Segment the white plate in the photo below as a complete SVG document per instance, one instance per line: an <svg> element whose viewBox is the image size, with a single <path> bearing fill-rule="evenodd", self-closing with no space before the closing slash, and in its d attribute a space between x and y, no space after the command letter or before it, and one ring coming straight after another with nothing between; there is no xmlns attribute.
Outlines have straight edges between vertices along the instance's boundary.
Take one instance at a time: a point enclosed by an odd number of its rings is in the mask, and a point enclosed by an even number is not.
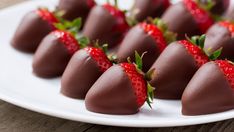
<svg viewBox="0 0 234 132"><path fill-rule="evenodd" d="M189 125L206 123L234 118L234 110L228 111L226 112L208 115L190 117L181 115L181 105L179 101L154 100L153 110L151 110L145 105L138 114L126 116L119 116L98 114L89 112L85 109L84 101L67 98L63 96L59 93L60 85L60 78L48 80L41 79L34 76L31 68L32 56L15 51L10 45L10 40L20 19L24 14L40 5L49 5L51 6L56 4L52 1L39 0L41 1L30 1L4 10L0 12L0 58L0 99L4 100L8 102L27 109L38 112L53 116L71 120L97 124L134 127L160 127Z"/></svg>

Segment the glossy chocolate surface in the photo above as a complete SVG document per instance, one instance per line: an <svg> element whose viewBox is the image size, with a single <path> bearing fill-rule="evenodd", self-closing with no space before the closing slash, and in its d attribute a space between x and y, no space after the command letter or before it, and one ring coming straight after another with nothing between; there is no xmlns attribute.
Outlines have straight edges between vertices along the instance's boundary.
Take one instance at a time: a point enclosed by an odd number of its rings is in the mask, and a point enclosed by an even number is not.
<svg viewBox="0 0 234 132"><path fill-rule="evenodd" d="M95 82L102 74L97 64L90 56L85 50L80 50L74 54L69 63L62 77L61 86L61 93L65 95L66 96L73 98L84 99L88 91Z"/></svg>
<svg viewBox="0 0 234 132"><path fill-rule="evenodd" d="M225 14L225 17L228 19L232 20L233 22L234 18L234 3L233 2L229 2L231 3L228 8Z"/></svg>
<svg viewBox="0 0 234 132"><path fill-rule="evenodd" d="M88 6L87 1L88 0L60 0L58 5L57 9L65 12L64 16L63 16L65 19L72 20L78 17L81 17L83 22L85 22L85 20L87 17L91 8L91 7Z"/></svg>
<svg viewBox="0 0 234 132"><path fill-rule="evenodd" d="M218 58L222 59L225 59L234 60L234 37L232 37L230 31L226 28L222 26L218 25L220 24L215 24L209 29L206 35L207 35L205 42L205 50L210 54L219 49L219 48L223 48L221 56Z"/></svg>
<svg viewBox="0 0 234 132"><path fill-rule="evenodd" d="M230 2L230 0L212 0L214 3L215 4L211 10L212 13L216 14L220 14L220 15L224 13L228 7ZM209 0L201 0L202 3L207 4L208 1L211 1Z"/></svg>
<svg viewBox="0 0 234 132"><path fill-rule="evenodd" d="M135 16L138 21L142 21L146 19L147 17L151 17L155 18L156 17L160 17L166 9L166 7L164 7L163 0L136 0L135 3L134 7L132 11L134 13L135 11L139 12Z"/></svg>
<svg viewBox="0 0 234 132"><path fill-rule="evenodd" d="M169 30L178 34L178 38L180 39L184 39L186 33L190 38L190 36L197 35L201 34L198 26L195 21L193 17L190 13L185 7L183 2L180 2L176 4L169 7L165 13L163 14L162 19L168 26L168 28Z"/></svg>
<svg viewBox="0 0 234 132"><path fill-rule="evenodd" d="M35 52L42 39L49 33L51 32L53 28L45 21L34 11L33 11L26 14L19 25L11 42L12 46L16 49L24 52L33 53Z"/></svg>
<svg viewBox="0 0 234 132"><path fill-rule="evenodd" d="M182 101L182 113L185 115L201 115L214 113L226 111L232 109L234 109L234 91L231 87L229 83L222 72L217 65L213 62L209 62L202 66L196 73L189 83L185 90L183 94Z"/></svg>
<svg viewBox="0 0 234 132"><path fill-rule="evenodd" d="M113 47L114 46L119 42L122 37L122 34L117 32L113 32L112 30L114 26L117 22L113 16L105 9L101 6L95 6L91 11L88 17L83 30L83 35L90 38L90 40L96 41L98 39L101 44L106 43L110 44L109 45L109 47Z"/></svg>
<svg viewBox="0 0 234 132"><path fill-rule="evenodd" d="M87 110L98 113L109 114L115 114L119 115L134 114L138 112L138 107L136 101L136 97L133 90L131 83L127 75L120 66L116 65L108 69L95 83L91 88L87 94L85 99L85 103Z"/></svg>
<svg viewBox="0 0 234 132"><path fill-rule="evenodd" d="M149 70L149 69L157 58L159 56L160 52L157 48L157 44L155 40L148 34L138 25L134 27L128 32L120 45L120 46L117 52L118 59L122 62L126 62L128 57L131 57L131 60L135 60L135 52L136 50L139 54L143 54L144 52L148 52L144 55L143 60L144 65L143 70L145 71Z"/></svg>
<svg viewBox="0 0 234 132"><path fill-rule="evenodd" d="M62 42L57 37L52 34L49 34L43 39L35 54L33 61L33 72L38 76L44 78L49 78L56 77L62 75L71 57L71 56L66 48Z"/></svg>
<svg viewBox="0 0 234 132"><path fill-rule="evenodd" d="M151 68L155 68L156 73L153 78L150 82L152 86L156 88L155 91L155 96L156 98L165 99L181 99L181 97L185 88L192 77L198 68L194 59L188 52L183 45L179 44L177 43L179 42L175 42L171 44L161 53L161 54Z"/></svg>

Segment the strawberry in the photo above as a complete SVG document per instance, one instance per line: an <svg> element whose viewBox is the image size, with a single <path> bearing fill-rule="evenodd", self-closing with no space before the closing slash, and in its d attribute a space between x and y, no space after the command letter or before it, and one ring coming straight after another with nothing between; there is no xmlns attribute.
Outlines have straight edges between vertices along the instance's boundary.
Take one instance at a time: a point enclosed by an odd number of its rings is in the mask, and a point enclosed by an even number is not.
<svg viewBox="0 0 234 132"><path fill-rule="evenodd" d="M85 24L83 32L84 36L86 36L92 40L98 40L102 43L108 43L111 48L113 47L122 40L124 34L128 31L129 27L128 22L127 24L126 18L124 12L119 9L115 6L113 6L109 4L105 4L101 6L95 6L91 11L88 18L87 17L87 21Z"/></svg>
<svg viewBox="0 0 234 132"><path fill-rule="evenodd" d="M167 47L161 54L155 62L151 68L152 69L156 69L157 73L150 82L152 86L157 87L155 91L155 97L165 99L180 99L185 88L188 83L194 74L198 69L201 66L206 63L210 60L215 60L221 53L221 49L217 50L213 55L208 56L203 49L205 39L205 35L200 36L202 37L195 36L191 39L174 42Z"/></svg>
<svg viewBox="0 0 234 132"><path fill-rule="evenodd" d="M234 109L234 67L233 63L227 60L216 60L218 61L214 61L207 63L200 68L195 74L191 80L186 87L182 97L182 113L185 115L200 115L209 114L226 111L229 110Z"/></svg>
<svg viewBox="0 0 234 132"><path fill-rule="evenodd" d="M40 8L40 9L30 12L24 16L24 17L19 25L11 42L12 46L18 50L25 52L34 53L38 46L41 41L47 34L56 29L54 26L54 23L58 23L58 19L57 18L53 13L46 9Z"/></svg>
<svg viewBox="0 0 234 132"><path fill-rule="evenodd" d="M221 21L215 24L209 29L207 33L207 37L205 41L205 47L204 49L208 52L206 53L211 54L216 50L220 48L224 48L223 49L222 53L219 58L221 59L225 59L234 60L234 52L233 54L234 46L233 47L234 39L234 23L233 23L229 21Z"/></svg>
<svg viewBox="0 0 234 132"><path fill-rule="evenodd" d="M134 7L131 11L132 17L136 17L134 18L139 21L143 21L145 19L150 16L151 17L160 17L164 12L171 4L169 0L136 0L134 6Z"/></svg>
<svg viewBox="0 0 234 132"><path fill-rule="evenodd" d="M142 66L142 59L136 51L136 64L130 62L128 63L122 63L115 65L110 68L96 81L88 92L85 98L85 103L87 110L94 112L108 114L134 114L138 112L140 108L146 101L150 107L153 99L153 88L146 80L150 80L150 76L154 73L153 70L149 72L145 75L141 70Z"/></svg>
<svg viewBox="0 0 234 132"><path fill-rule="evenodd" d="M84 99L86 95L86 94L90 88L95 82L102 74L104 72L113 65L112 64L111 62L108 58L105 53L105 48L102 49L98 47L99 48L93 47L87 47L83 49L76 52L70 61L62 77L61 87L61 93L66 96L73 98Z"/></svg>
<svg viewBox="0 0 234 132"><path fill-rule="evenodd" d="M60 30L56 30L52 32L43 39L35 54L33 61L33 69L34 73L40 77L44 77L47 78L59 76L63 73L71 57L75 52L81 48L85 47L88 43L89 45L89 40L86 38L78 38L77 35L76 31L80 28L81 23L81 19L79 18L71 22L65 21L66 25L62 26L64 25L60 23L56 25L55 26Z"/></svg>
<svg viewBox="0 0 234 132"><path fill-rule="evenodd" d="M208 11L210 7L209 8L209 4L205 5L207 6L201 5L202 4L198 1L190 0L183 0L181 2L171 6L165 13L162 18L162 19L168 26L169 30L174 31L172 32L178 33L178 35L180 39L184 39L185 34L189 35L187 36L192 36L198 34L200 35L205 33L210 26L214 23L214 19L212 18L210 13Z"/></svg>
<svg viewBox="0 0 234 132"><path fill-rule="evenodd" d="M90 11L96 4L94 0L60 0L58 5L57 10L62 11L64 12L63 17L65 19L72 20L78 17L81 17L84 22L85 22L86 19Z"/></svg>
<svg viewBox="0 0 234 132"><path fill-rule="evenodd" d="M126 61L127 58L130 57L134 60L134 55L135 51L138 51L141 55L145 52L147 52L143 61L145 62L143 69L143 71L147 71L152 65L162 51L166 48L167 44L171 43L172 41L176 40L176 35L171 32L167 30L167 26L159 19L156 18L156 19L149 23L144 22L139 24L134 27L127 33L125 37L121 43L119 49L118 47L117 55L120 61L122 62Z"/></svg>

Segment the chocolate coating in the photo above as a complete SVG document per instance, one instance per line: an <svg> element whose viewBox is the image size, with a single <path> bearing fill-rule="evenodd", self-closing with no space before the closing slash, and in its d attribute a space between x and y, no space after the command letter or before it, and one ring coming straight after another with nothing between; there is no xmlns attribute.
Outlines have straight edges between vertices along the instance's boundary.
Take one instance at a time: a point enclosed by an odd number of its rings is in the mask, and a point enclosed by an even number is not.
<svg viewBox="0 0 234 132"><path fill-rule="evenodd" d="M76 18L81 17L83 22L85 22L85 18L86 19L91 8L88 6L87 1L88 0L60 0L57 8L59 10L65 11L65 15L64 13L63 18L70 20L72 20Z"/></svg>
<svg viewBox="0 0 234 132"><path fill-rule="evenodd" d="M95 40L93 41L99 40L100 43L108 43L109 47L112 47L116 45L116 43L118 43L122 37L122 34L118 32L113 32L112 30L114 26L117 22L113 16L105 9L101 6L95 6L91 11L88 17L83 30L83 35L87 37L91 40Z"/></svg>
<svg viewBox="0 0 234 132"><path fill-rule="evenodd" d="M15 33L11 42L12 46L16 49L24 52L33 53L35 52L42 39L49 33L53 30L52 29L51 25L42 19L35 11L31 11L24 16Z"/></svg>
<svg viewBox="0 0 234 132"><path fill-rule="evenodd" d="M143 58L143 61L144 65L143 70L145 71L149 70L149 69L157 58L159 56L160 52L157 48L157 44L155 40L149 35L138 25L134 27L127 33L127 34L120 45L120 46L117 52L118 60L119 58L120 62L126 62L128 57L131 57L131 60L135 60L135 52L136 50L139 54L143 54L145 52L147 52Z"/></svg>
<svg viewBox="0 0 234 132"><path fill-rule="evenodd" d="M190 13L185 6L183 2L180 2L176 4L169 7L164 14L163 13L162 19L167 25L169 30L178 34L178 38L180 39L184 39L185 38L185 34L186 34L190 37L191 36L202 34L201 33L198 26L195 21L193 17Z"/></svg>
<svg viewBox="0 0 234 132"><path fill-rule="evenodd" d="M183 94L182 99L182 113L185 115L199 115L208 114L226 111L232 109L234 109L234 92L229 83L222 72L217 65L213 62L209 62L202 66L196 73L187 86Z"/></svg>
<svg viewBox="0 0 234 132"><path fill-rule="evenodd" d="M231 0L212 0L215 4L211 10L212 13L217 14L223 14L226 10L228 8L230 1ZM207 4L208 0L201 0L202 3Z"/></svg>
<svg viewBox="0 0 234 132"><path fill-rule="evenodd" d="M234 60L234 43L234 39L231 35L231 34L228 29L224 27L219 25L220 24L215 24L209 29L206 35L207 36L205 41L205 45L204 49L210 54L222 47L223 49L221 54L219 58L221 59L225 59Z"/></svg>
<svg viewBox="0 0 234 132"><path fill-rule="evenodd" d="M95 82L102 74L102 73L96 62L95 62L85 50L79 50L74 54L69 63L62 77L61 86L61 93L66 96L73 98L84 99L88 91Z"/></svg>
<svg viewBox="0 0 234 132"><path fill-rule="evenodd" d="M156 98L165 99L181 99L184 90L190 80L198 68L194 59L188 52L183 45L176 43L178 42L173 42L175 43L170 44L161 54L151 68L151 69L155 68L156 72L156 74L152 79L150 82L151 85L156 88L155 91L155 96Z"/></svg>
<svg viewBox="0 0 234 132"><path fill-rule="evenodd" d="M228 19L232 20L233 22L234 18L234 3L233 2L229 2L231 3L228 8L225 14L225 17Z"/></svg>
<svg viewBox="0 0 234 132"><path fill-rule="evenodd" d="M130 81L127 75L123 70L121 66L117 65L115 65L108 69L95 83L88 92L85 99L85 103L87 110L98 113L109 114L125 115L130 114L134 114L138 112L138 108L135 95Z"/></svg>
<svg viewBox="0 0 234 132"><path fill-rule="evenodd" d="M33 72L38 76L43 78L47 78L56 77L62 75L71 57L71 56L66 48L62 42L57 37L52 34L49 34L43 39L40 45L37 50L33 59Z"/></svg>
<svg viewBox="0 0 234 132"><path fill-rule="evenodd" d="M138 21L142 21L146 19L146 18L150 16L151 17L155 18L156 17L160 17L166 9L165 5L163 4L163 0L136 0L134 6L133 10L131 11L134 13L136 9L138 12L135 17Z"/></svg>

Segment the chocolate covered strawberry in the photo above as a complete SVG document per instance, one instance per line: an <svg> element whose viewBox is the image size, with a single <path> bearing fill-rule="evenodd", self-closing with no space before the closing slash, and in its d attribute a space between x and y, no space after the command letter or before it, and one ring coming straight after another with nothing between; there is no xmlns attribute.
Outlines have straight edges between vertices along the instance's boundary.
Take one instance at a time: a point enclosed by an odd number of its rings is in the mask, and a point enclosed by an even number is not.
<svg viewBox="0 0 234 132"><path fill-rule="evenodd" d="M83 30L83 35L86 36L92 40L99 40L100 43L108 43L111 48L115 46L122 40L123 36L129 28L129 26L126 20L126 18L124 12L117 8L117 6L113 6L109 4L105 4L100 6L95 6L91 11L88 17Z"/></svg>
<svg viewBox="0 0 234 132"><path fill-rule="evenodd" d="M108 58L105 53L104 49L92 47L87 47L83 49L76 52L70 61L62 77L61 86L61 93L65 95L66 96L73 98L84 99L88 91L95 82L108 68L112 66L112 63Z"/></svg>
<svg viewBox="0 0 234 132"><path fill-rule="evenodd" d="M90 11L96 4L94 0L60 0L58 5L57 10L63 11L64 13L63 18L65 19L72 20L76 18L81 17L84 23Z"/></svg>
<svg viewBox="0 0 234 132"><path fill-rule="evenodd" d="M33 61L33 72L38 76L47 78L59 76L63 73L71 57L75 52L81 48L85 47L85 45L89 44L89 42L87 38L79 38L77 35L76 31L78 31L81 25L81 19L77 19L72 22L66 22L65 21L66 25L58 24L55 26L60 30L56 30L52 32L43 39L35 54ZM70 29L71 30L66 30L66 29Z"/></svg>
<svg viewBox="0 0 234 132"><path fill-rule="evenodd" d="M131 11L131 15L133 15L133 18L134 16L136 20L141 21L145 20L148 17L160 17L163 13L170 5L171 4L169 0L136 0L133 8Z"/></svg>
<svg viewBox="0 0 234 132"><path fill-rule="evenodd" d="M119 47L117 53L118 58L121 62L126 61L128 57L130 57L134 60L134 55L135 51L136 51L141 54L145 52L147 52L147 53L143 59L144 63L143 71L147 71L152 65L155 61L161 52L166 48L167 44L171 43L171 42L176 40L176 35L171 32L167 30L167 26L161 20L156 18L156 19L149 23L144 22L137 25L131 29L129 31L126 35Z"/></svg>
<svg viewBox="0 0 234 132"><path fill-rule="evenodd" d="M211 54L215 51L220 48L223 48L221 56L218 58L225 59L234 60L234 40L234 23L232 23L228 21L221 21L212 26L208 31L206 35L207 35L205 42L205 48L204 48L207 52L207 53Z"/></svg>
<svg viewBox="0 0 234 132"><path fill-rule="evenodd" d="M150 79L150 75L154 72L152 70L147 74L145 76L141 70L142 66L142 61L140 56L136 52L136 64L130 63L132 62L126 63L122 63L113 66L106 71L94 84L88 92L85 98L86 109L90 111L98 113L111 114L123 115L128 114L134 114L138 112L140 107L146 102L150 105L153 99L153 89L147 81Z"/></svg>
<svg viewBox="0 0 234 132"><path fill-rule="evenodd" d="M34 53L41 41L47 34L56 29L54 25L54 23L58 23L58 20L55 15L51 12L49 10L40 8L40 9L27 13L22 20L17 29L11 43L13 47L17 49L18 50L25 52Z"/></svg>
<svg viewBox="0 0 234 132"><path fill-rule="evenodd" d="M198 34L200 35L205 33L208 29L214 22L213 18L212 18L210 13L206 10L209 10L204 8L203 7L199 1L191 0L184 0L174 5L170 6L170 8L166 11L162 17L162 20L168 25L168 29L173 32L178 33L178 37L182 39L184 39L185 34L187 34L189 36L197 35Z"/></svg>
<svg viewBox="0 0 234 132"><path fill-rule="evenodd" d="M198 0L202 3L200 4L204 4L206 6L208 3L210 7L212 13L216 14L220 14L220 15L224 13L229 6L230 4L230 0Z"/></svg>
<svg viewBox="0 0 234 132"><path fill-rule="evenodd" d="M180 99L185 88L192 77L199 67L206 63L210 60L214 60L215 59L220 55L221 49L217 50L213 55L207 56L203 49L205 39L205 35L200 36L202 37L195 36L194 38L193 36L191 40L183 40L175 42L174 42L167 47L161 54L151 68L152 69L156 69L156 73L157 73L150 82L152 86L157 87L155 91L155 96L156 98L167 99Z"/></svg>
<svg viewBox="0 0 234 132"><path fill-rule="evenodd" d="M229 110L234 109L234 67L233 63L227 60L216 60L218 61L214 61L207 63L200 68L193 77L187 86L183 94L182 99L182 113L185 115L200 115L209 114L226 111Z"/></svg>

